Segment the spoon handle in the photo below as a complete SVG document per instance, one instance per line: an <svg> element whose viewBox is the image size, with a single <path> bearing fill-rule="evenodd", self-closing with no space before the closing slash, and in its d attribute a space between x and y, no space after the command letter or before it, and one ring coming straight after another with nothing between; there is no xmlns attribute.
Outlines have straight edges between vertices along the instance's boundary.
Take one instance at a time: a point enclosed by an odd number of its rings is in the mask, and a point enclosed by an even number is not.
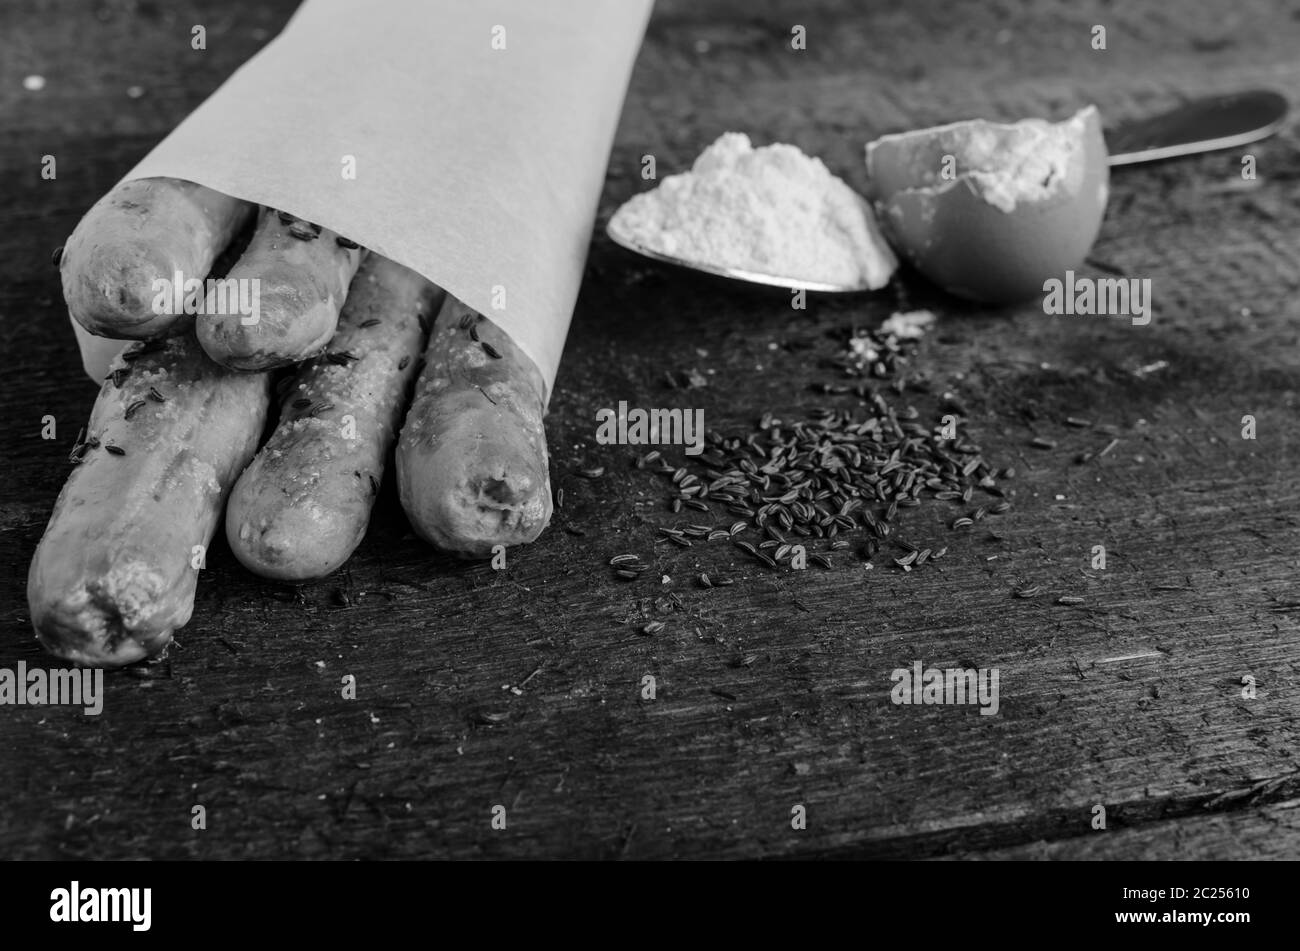
<svg viewBox="0 0 1300 951"><path fill-rule="evenodd" d="M1288 102L1281 94L1267 90L1253 90L1231 94L1199 98L1158 116L1131 121L1109 131L1106 135L1110 166L1117 166L1165 159L1238 146L1268 137L1281 127L1288 112Z"/></svg>

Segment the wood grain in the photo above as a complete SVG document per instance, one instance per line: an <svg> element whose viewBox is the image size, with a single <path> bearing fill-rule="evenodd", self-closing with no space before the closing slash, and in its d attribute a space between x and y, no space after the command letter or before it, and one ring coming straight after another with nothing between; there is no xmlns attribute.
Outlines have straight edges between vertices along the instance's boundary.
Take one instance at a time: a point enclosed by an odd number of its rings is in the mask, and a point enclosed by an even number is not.
<svg viewBox="0 0 1300 951"><path fill-rule="evenodd" d="M633 261L598 233L547 423L555 487L565 492L552 529L499 572L434 556L413 537L386 483L367 539L349 566L324 583L294 590L253 579L218 545L201 577L195 619L162 665L109 676L102 717L51 708L0 708L0 855L8 857L693 857L1231 858L1300 856L1294 810L1300 741L1300 454L1293 429L1300 405L1300 150L1295 125L1255 147L1260 184L1241 190L1238 152L1118 171L1095 263L1154 283L1153 324L1045 317L1037 307L981 308L946 299L912 275L882 294L815 301L792 313L787 295L745 291ZM1165 107L1185 94L1263 84L1300 97L1300 20L1284 2L1137 4L1009 2L969 9L931 0L868 13L843 0L798 3L674 0L657 7L620 126L597 227L636 189L643 153L670 174L727 128L802 146L860 188L862 143L879 133L968 116L1064 115L1090 100L1110 119ZM0 109L15 132L0 147L0 342L10 362L0 405L8 477L0 486L0 665L45 664L26 619L25 570L66 471L64 459L95 395L81 374L49 255L94 200L286 20L293 3L25 3L0 6ZM703 407L710 429L744 432L763 408L791 416L821 405L836 333L874 323L902 305L933 308L941 321L911 365L934 392L908 396L928 419L943 389L960 394L986 458L1016 468L1009 513L962 535L945 528L956 511L931 503L904 514L903 537L950 546L945 561L907 575L841 558L832 571L769 575L720 542L685 550L656 543L657 527L673 524L658 476L630 467L631 449L596 445L594 411L615 404ZM890 670L915 662L999 668L1001 711L890 704ZM634 584L616 581L604 561L622 551L638 551L654 568ZM733 587L702 589L692 580L702 570L735 578ZM209 24L208 51L189 49L192 24ZM789 50L792 24L808 27L808 51ZM58 156L58 180L39 178L41 155ZM1109 27L1105 54L1087 44L1096 23ZM1114 439L1114 451L1083 465L1073 459ZM808 829L790 829L792 805L807 806ZM42 415L57 417L58 439L40 439ZM194 804L208 808L207 831L190 829ZM1240 438L1244 414L1258 418L1258 440ZM1107 570L1089 567L1095 544L1107 546ZM1108 831L1090 828L1095 805L1107 807ZM39 95L21 87L29 72L48 78ZM357 700L340 698L344 675L357 677ZM657 678L657 700L640 699L645 674ZM693 368L708 385L670 388ZM507 829L489 826L495 804L507 807ZM1066 414L1095 420L1095 429L1066 428ZM1258 698L1242 699L1243 676L1257 678ZM1015 587L1043 585L1039 598L1013 598ZM1028 446L1035 434L1058 441L1050 452ZM653 637L638 631L652 617L667 622Z"/></svg>

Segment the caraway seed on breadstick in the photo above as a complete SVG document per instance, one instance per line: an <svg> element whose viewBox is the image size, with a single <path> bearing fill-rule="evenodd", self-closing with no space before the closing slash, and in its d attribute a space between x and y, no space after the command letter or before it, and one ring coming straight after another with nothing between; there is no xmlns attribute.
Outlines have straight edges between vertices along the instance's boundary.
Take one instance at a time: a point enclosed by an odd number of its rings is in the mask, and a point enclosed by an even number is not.
<svg viewBox="0 0 1300 951"><path fill-rule="evenodd" d="M414 272L379 255L370 254L353 281L334 336L326 353L300 368L284 392L279 426L236 484L226 510L226 535L233 552L246 567L264 577L293 582L322 577L342 565L362 541L426 338L425 331L441 299L442 291Z"/></svg>
<svg viewBox="0 0 1300 951"><path fill-rule="evenodd" d="M396 457L398 485L402 504L417 534L437 547L467 558L489 557L495 545L515 545L535 541L550 520L552 506L544 425L544 383L539 369L502 329L449 294L433 329L425 356L426 363L402 429Z"/></svg>

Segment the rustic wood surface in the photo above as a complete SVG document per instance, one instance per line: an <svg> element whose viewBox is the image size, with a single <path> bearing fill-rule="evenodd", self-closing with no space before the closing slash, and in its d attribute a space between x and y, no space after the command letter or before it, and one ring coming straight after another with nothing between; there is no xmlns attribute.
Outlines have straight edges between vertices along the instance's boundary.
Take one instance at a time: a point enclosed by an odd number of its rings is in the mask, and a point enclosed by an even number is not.
<svg viewBox="0 0 1300 951"><path fill-rule="evenodd" d="M861 145L878 134L974 115L1059 117L1095 101L1108 121L1168 107L1190 94L1266 85L1300 99L1300 12L1292 2L897 4L673 0L659 5L637 66L612 159L586 279L548 420L554 483L565 495L552 528L499 572L433 555L410 534L389 479L364 546L343 572L297 591L254 579L220 546L202 574L194 619L161 665L109 674L103 715L49 707L0 708L0 857L1013 857L1300 857L1300 478L1300 293L1300 145L1295 126L1255 147L1259 182L1240 188L1241 150L1117 171L1095 265L1154 282L1154 322L1045 317L1036 303L1006 309L960 305L908 274L891 290L791 309L787 295L745 291L630 260L599 231L616 206L640 187L640 156L655 154L661 175L679 170L724 129L798 145L862 188ZM0 486L0 667L50 663L32 637L25 599L26 569L67 469L65 457L95 395L81 373L50 255L96 198L284 23L294 3L18 2L0 4L0 339L9 360L0 404L6 478ZM987 459L1016 468L1010 514L950 533L951 506L928 502L901 515L906 537L951 548L944 562L908 575L842 558L832 570L768 574L721 542L685 550L656 544L657 527L673 524L660 477L629 466L633 450L595 444L595 409L616 404L703 407L710 429L745 432L764 408L789 416L818 407L836 332L880 321L901 305L931 307L941 318L911 367L962 398ZM917 661L999 668L1002 710L891 705L889 672ZM640 552L655 568L637 583L616 582L605 560L621 551ZM693 582L702 569L736 578L734 586L706 591ZM190 50L193 23L208 26L208 51ZM807 26L808 50L790 50L791 25ZM1108 50L1090 49L1091 25L1107 25ZM58 157L58 180L39 177L43 154ZM40 439L42 415L58 418L58 440ZM1084 465L1074 459L1115 439L1113 451ZM808 829L791 829L792 805L807 806ZM1240 438L1244 414L1258 418L1258 439ZM340 698L343 675L356 675L358 699ZM643 675L657 677L658 699L641 700ZM1106 571L1088 565L1096 544L1110 552ZM193 805L206 806L207 830L191 830ZM507 807L507 829L490 828L493 805ZM1095 429L1067 429L1067 414L1096 420ZM1105 805L1108 829L1091 828L1094 805ZM705 387L669 387L696 369ZM1259 682L1257 699L1241 698L1244 675ZM1043 585L1038 598L1013 598L1015 587ZM40 93L23 89L27 74L47 77ZM1052 451L1028 447L1035 434L1057 441ZM914 402L931 419L933 397Z"/></svg>

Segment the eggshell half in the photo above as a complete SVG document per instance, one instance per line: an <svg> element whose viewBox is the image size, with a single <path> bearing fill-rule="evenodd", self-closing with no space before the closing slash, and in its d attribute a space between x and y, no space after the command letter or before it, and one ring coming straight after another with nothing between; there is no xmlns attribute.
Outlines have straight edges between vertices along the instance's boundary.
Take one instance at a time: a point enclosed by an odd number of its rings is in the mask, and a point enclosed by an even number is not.
<svg viewBox="0 0 1300 951"><path fill-rule="evenodd" d="M977 301L999 303L1019 301L1043 294L1043 282L1081 264L1098 235L1108 199L1108 161L1097 108L1089 107L1057 127L1078 119L1078 137L1059 183L1043 197L1019 197L1009 211L985 198L976 176L959 171L972 164L963 160L962 142L975 123L963 123L883 138L868 145L866 155L871 197L880 222L896 249L920 272L950 293ZM955 156L956 178L944 182L938 175L946 153ZM1012 128L1003 124L977 123L985 131Z"/></svg>

